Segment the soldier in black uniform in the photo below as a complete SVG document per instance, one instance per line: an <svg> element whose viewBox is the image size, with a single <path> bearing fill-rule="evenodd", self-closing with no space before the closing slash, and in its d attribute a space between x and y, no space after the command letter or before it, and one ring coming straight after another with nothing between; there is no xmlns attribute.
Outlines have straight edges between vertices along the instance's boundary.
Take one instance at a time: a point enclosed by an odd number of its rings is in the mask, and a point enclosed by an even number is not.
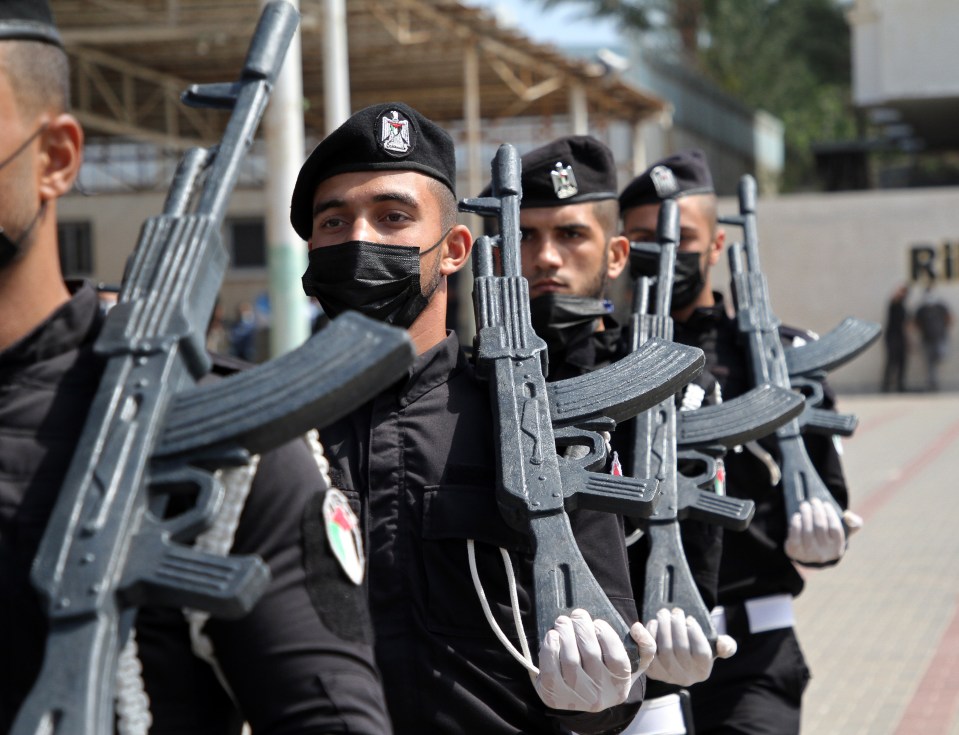
<svg viewBox="0 0 959 735"><path fill-rule="evenodd" d="M574 377L610 363L622 354L621 327L611 314L613 305L607 298L609 284L621 274L628 263L629 245L625 237L619 236L616 174L612 154L604 144L590 136L566 136L522 155L521 246L522 273L529 283L534 329L547 342L549 358L549 381Z"/></svg>
<svg viewBox="0 0 959 735"><path fill-rule="evenodd" d="M46 622L29 579L30 566L69 465L104 366L92 348L103 321L96 291L89 283L66 285L61 278L56 239L56 200L71 188L80 166L83 132L68 112L68 62L46 3L40 0L0 1L0 354L0 662L0 732L7 732L40 669L45 644ZM388 733L390 727L372 652L372 637L362 589L349 580L330 551L323 525L324 479L306 441L296 441L262 456L231 546L236 553L258 553L270 567L273 581L248 617L233 621L210 620L201 630L209 641L218 671L193 654L190 632L182 610L142 608L137 619L136 636L152 720L151 733L200 734L238 733L245 719L256 733ZM127 732L144 732L143 692L135 683L125 696L119 716Z"/></svg>
<svg viewBox="0 0 959 735"><path fill-rule="evenodd" d="M302 167L292 197L291 222L311 248L304 286L332 317L349 308L408 329L419 354L406 379L389 386L371 402L321 433L334 465L333 482L353 499L360 511L370 556L367 584L376 637L376 652L394 728L397 733L617 733L637 710L644 686L632 687L636 701L625 701L631 687L624 647L607 624L581 611L559 618L539 649L539 676L532 676L496 637L480 601L489 601L488 613L513 648L529 645L536 663L535 621L531 604L531 548L527 537L512 530L501 517L495 501L494 432L488 386L478 381L453 332L446 332L447 277L463 267L473 246L470 231L456 222L454 147L448 133L401 102L362 109L316 147ZM636 621L620 524L613 515L584 511L571 514L571 524L585 559L624 619ZM630 631L643 652L640 671L652 656L653 641L637 622ZM517 611L523 631L513 621Z"/></svg>
<svg viewBox="0 0 959 735"><path fill-rule="evenodd" d="M609 283L621 275L629 261L629 240L620 233L616 170L613 154L602 142L590 136L566 136L522 155L522 198L520 216L522 235L522 269L530 285L531 307L537 332L546 340L549 350L549 376L551 380L577 376L604 366L626 354L626 341L606 299ZM648 672L647 700L628 733L652 731L649 718L659 723L681 719L678 698L666 696L707 676L712 668L713 654L698 623L679 610L663 610L645 625L657 637L657 655ZM714 604L722 533L718 527L694 521L683 521L681 528L688 561L707 604ZM642 600L648 544L642 538L629 547L630 572L636 600ZM632 422L614 432L612 443L620 460L630 467ZM713 389L714 379L706 371L684 391L687 405L696 396L697 406ZM735 643L726 635L718 643L720 655L727 657L735 651Z"/></svg>
<svg viewBox="0 0 959 735"><path fill-rule="evenodd" d="M730 661L718 661L709 680L691 687L696 733L740 733L782 735L799 732L800 704L809 673L793 629L792 598L800 593L804 584L796 563L822 567L839 561L847 541L837 513L817 500L803 504L801 512L786 521L775 456L761 442L725 456L727 494L755 501L756 514L746 532L725 534L719 576L719 602L724 612L726 630L738 642L738 653ZM712 290L711 267L717 263L725 242L725 233L717 224L717 204L706 159L700 150L688 150L662 160L631 182L619 196L624 228L630 240L647 240L654 236L660 203L673 197L679 205L681 232L672 309L676 341L700 347L706 353L707 367L719 380L723 398L733 398L750 388L746 353L738 342L736 324L726 312L722 295ZM806 436L807 450L825 484L844 509L848 498L838 453L832 437ZM862 521L848 510L843 517L850 529L858 528ZM792 340L798 331L782 329L783 340Z"/></svg>

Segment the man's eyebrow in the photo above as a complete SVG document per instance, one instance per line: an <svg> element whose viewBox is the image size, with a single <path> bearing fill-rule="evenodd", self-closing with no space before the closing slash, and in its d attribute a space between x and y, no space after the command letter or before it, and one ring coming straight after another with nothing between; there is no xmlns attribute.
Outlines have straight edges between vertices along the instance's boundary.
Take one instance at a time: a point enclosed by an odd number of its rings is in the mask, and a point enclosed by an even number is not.
<svg viewBox="0 0 959 735"><path fill-rule="evenodd" d="M345 200L339 199L329 199L325 200L322 200L315 203L313 209L313 215L314 217L323 212L329 209L342 207L346 204Z"/></svg>
<svg viewBox="0 0 959 735"><path fill-rule="evenodd" d="M389 191L375 195L371 200L377 203L394 201L418 210L420 206L416 199L408 193L400 191ZM335 198L316 202L313 208L313 217L327 210L346 206L346 200Z"/></svg>
<svg viewBox="0 0 959 735"><path fill-rule="evenodd" d="M418 209L420 205L416 198L407 192L397 191L393 191L376 195L372 198L374 202L382 202L395 201L410 207Z"/></svg>
<svg viewBox="0 0 959 735"><path fill-rule="evenodd" d="M590 228L587 223L579 222L567 222L553 226L558 230L589 230Z"/></svg>

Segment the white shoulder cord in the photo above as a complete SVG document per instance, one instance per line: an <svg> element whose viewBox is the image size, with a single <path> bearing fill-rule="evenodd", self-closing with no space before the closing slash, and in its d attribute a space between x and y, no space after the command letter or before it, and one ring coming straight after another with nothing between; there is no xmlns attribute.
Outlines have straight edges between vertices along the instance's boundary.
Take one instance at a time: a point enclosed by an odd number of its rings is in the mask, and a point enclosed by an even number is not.
<svg viewBox="0 0 959 735"><path fill-rule="evenodd" d="M781 476L781 470L772 455L763 448L757 441L753 440L748 442L744 445L746 449L765 465L770 476L770 485L775 486L780 482Z"/></svg>
<svg viewBox="0 0 959 735"><path fill-rule="evenodd" d="M315 428L305 434L305 438L313 454L313 456L321 475L325 482L327 487L332 487L332 483L329 474L330 465L328 460L326 459L322 445L319 440L319 433Z"/></svg>
<svg viewBox="0 0 959 735"><path fill-rule="evenodd" d="M533 662L525 634L520 613L514 572L508 553L505 549L499 548L503 559L509 585L510 601L516 632L522 649L522 653L508 640L493 615L479 577L475 556L475 544L473 539L467 539L467 547L469 563L472 579L484 614L492 630L507 651L521 664L528 670L532 679L539 675L539 670Z"/></svg>
<svg viewBox="0 0 959 735"><path fill-rule="evenodd" d="M146 735L152 723L152 717L149 707L149 700L142 677L142 667L138 658L138 651L134 628L130 632L129 637L119 656L116 677L116 702L117 730L120 735Z"/></svg>
<svg viewBox="0 0 959 735"><path fill-rule="evenodd" d="M689 383L684 391L680 408L681 411L694 410L701 407L706 395L705 391L699 384Z"/></svg>
<svg viewBox="0 0 959 735"><path fill-rule="evenodd" d="M259 461L259 455L254 455L248 465L216 471L218 478L222 483L225 492L222 505L211 528L198 536L195 543L195 548L222 556L229 554L246 500L249 494ZM189 625L192 650L195 655L209 664L213 669L225 691L236 701L216 659L212 642L203 630L210 616L207 612L189 609L183 609Z"/></svg>
<svg viewBox="0 0 959 735"><path fill-rule="evenodd" d="M232 546L237 526L254 477L259 458L255 455L246 466L217 471L216 477L224 486L224 498L220 509L211 528L198 536L195 543L196 548L223 556L227 555ZM142 677L142 667L139 660L134 628L118 659L116 706L118 734L123 735L146 735L153 721L149 709L149 700ZM232 695L215 658L212 643L202 630L209 617L209 613L193 610L183 610L190 629L191 647L195 655L210 664L226 691Z"/></svg>
<svg viewBox="0 0 959 735"><path fill-rule="evenodd" d="M633 545L643 537L644 533L642 530L638 528L625 537L625 545L628 547Z"/></svg>
<svg viewBox="0 0 959 735"><path fill-rule="evenodd" d="M250 491L259 461L259 455L255 455L249 464L243 467L222 471L221 479L226 490L223 506L213 526L197 538L196 547L225 556L232 547L241 514ZM195 655L210 664L224 689L236 704L235 698L216 660L212 643L202 630L209 617L207 613L190 610L185 612L190 625L191 642ZM329 464L325 456L316 430L311 430L304 436L326 486L330 488ZM251 731L249 724L244 722L243 735L249 735Z"/></svg>
<svg viewBox="0 0 959 735"><path fill-rule="evenodd" d="M212 527L197 537L194 547L226 557L232 547L239 521L255 475L260 455L254 455L246 466L217 471L217 475L225 490L223 502ZM139 660L134 628L119 656L116 683L117 690L116 699L117 727L119 735L146 735L152 723L148 697L142 677L142 667ZM227 693L235 700L215 657L212 643L202 630L210 615L206 612L185 609L184 613L189 625L192 650L196 656L210 664ZM324 455L317 432L313 429L305 437L318 468L327 486L330 487L329 464ZM245 724L243 732L249 732L249 727Z"/></svg>

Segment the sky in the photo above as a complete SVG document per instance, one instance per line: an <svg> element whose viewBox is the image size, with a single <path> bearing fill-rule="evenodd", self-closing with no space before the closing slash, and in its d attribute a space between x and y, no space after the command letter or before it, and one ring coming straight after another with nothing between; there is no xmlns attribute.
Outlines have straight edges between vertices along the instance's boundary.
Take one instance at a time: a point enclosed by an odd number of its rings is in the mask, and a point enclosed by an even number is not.
<svg viewBox="0 0 959 735"><path fill-rule="evenodd" d="M502 24L512 24L534 41L552 44L560 49L564 46L587 45L593 46L616 45L619 36L615 24L609 21L601 21L593 19L584 20L584 11L575 3L571 3L566 7L545 11L537 0L463 0L464 4L485 7L497 13ZM584 36L584 28L589 30L588 36Z"/></svg>

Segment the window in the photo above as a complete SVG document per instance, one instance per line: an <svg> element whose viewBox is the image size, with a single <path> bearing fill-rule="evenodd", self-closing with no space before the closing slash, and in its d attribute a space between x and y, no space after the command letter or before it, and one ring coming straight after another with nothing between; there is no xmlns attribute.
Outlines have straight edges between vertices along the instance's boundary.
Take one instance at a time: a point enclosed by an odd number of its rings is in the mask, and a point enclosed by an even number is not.
<svg viewBox="0 0 959 735"><path fill-rule="evenodd" d="M266 239L265 222L261 219L227 220L226 229L227 246L230 253L230 263L232 268L265 268L267 264Z"/></svg>
<svg viewBox="0 0 959 735"><path fill-rule="evenodd" d="M63 275L67 278L89 276L93 274L94 266L92 243L92 227L90 221L78 222L62 222L58 223L57 231L58 235L59 254Z"/></svg>

